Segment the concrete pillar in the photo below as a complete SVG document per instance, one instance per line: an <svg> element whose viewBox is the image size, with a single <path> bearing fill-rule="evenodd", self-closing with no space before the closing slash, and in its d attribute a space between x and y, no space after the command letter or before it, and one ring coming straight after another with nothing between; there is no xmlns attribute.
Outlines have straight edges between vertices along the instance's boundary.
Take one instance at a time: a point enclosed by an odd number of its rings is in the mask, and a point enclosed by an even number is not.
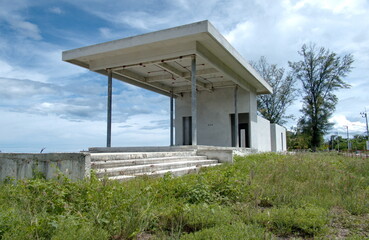
<svg viewBox="0 0 369 240"><path fill-rule="evenodd" d="M196 55L193 55L191 59L191 101L192 121L192 145L197 145L197 99L196 80Z"/></svg>
<svg viewBox="0 0 369 240"><path fill-rule="evenodd" d="M173 112L173 91L171 91L170 102L170 146L173 146L174 145L173 136L173 115L174 117Z"/></svg>
<svg viewBox="0 0 369 240"><path fill-rule="evenodd" d="M235 115L235 119L234 117L235 123L234 131L235 141L235 147L239 147L239 133L238 135L239 128L239 124L238 109L237 105L238 95L238 85L236 85L234 91L234 101Z"/></svg>
<svg viewBox="0 0 369 240"><path fill-rule="evenodd" d="M112 110L112 71L111 69L107 69L108 75L108 89L107 108L107 147L111 147L111 128Z"/></svg>

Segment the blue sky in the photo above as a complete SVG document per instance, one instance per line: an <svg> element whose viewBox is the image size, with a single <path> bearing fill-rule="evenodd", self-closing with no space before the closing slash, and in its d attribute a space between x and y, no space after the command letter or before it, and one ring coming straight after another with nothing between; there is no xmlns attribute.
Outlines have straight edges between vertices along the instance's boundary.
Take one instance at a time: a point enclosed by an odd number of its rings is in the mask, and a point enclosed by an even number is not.
<svg viewBox="0 0 369 240"><path fill-rule="evenodd" d="M345 133L345 125L349 126L350 133L362 134L365 130L365 122L359 113L369 106L369 1L365 0L339 1L341 0L286 0L280 1L254 0L160 1L138 1L62 0L58 1L42 0L35 1L9 0L0 0L0 152L39 152L43 147L45 152L85 150L89 147L105 145L106 123L106 78L60 60L62 51L208 19L247 60L256 60L261 56L266 56L270 63L275 63L289 71L287 62L300 60L297 52L304 43L314 42L319 46L324 46L341 55L352 53L355 59L353 70L346 80L353 88L337 92L339 102L335 113L331 121L336 123L332 132ZM169 145L169 98L131 86L114 80L112 146ZM301 103L299 98L287 112L299 118ZM297 123L292 121L285 126L289 128Z"/></svg>

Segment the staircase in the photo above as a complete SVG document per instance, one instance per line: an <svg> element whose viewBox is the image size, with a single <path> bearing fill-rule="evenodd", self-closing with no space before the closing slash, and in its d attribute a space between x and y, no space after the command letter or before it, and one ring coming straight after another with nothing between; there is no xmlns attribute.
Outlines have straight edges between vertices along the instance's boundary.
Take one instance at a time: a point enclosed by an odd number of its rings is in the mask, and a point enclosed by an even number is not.
<svg viewBox="0 0 369 240"><path fill-rule="evenodd" d="M99 179L106 177L110 179L125 181L131 179L137 176L147 175L150 176L162 176L170 171L173 176L178 176L198 172L201 167L206 167L215 166L220 164L218 160L209 159L205 156L200 156L196 155L196 151L172 151L168 152L119 152L91 153L91 166L93 170L94 168Z"/></svg>

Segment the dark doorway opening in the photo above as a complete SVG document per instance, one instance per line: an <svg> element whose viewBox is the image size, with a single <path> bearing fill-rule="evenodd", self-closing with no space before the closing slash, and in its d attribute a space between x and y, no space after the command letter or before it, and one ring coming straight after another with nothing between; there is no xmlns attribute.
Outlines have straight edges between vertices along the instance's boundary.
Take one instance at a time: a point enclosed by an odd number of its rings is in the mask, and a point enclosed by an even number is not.
<svg viewBox="0 0 369 240"><path fill-rule="evenodd" d="M249 128L249 114L247 113L239 113L238 116L239 120L238 129L238 146L241 147L249 148L250 147ZM232 146L235 147L236 145L235 134L235 115L230 113L231 125L231 126Z"/></svg>
<svg viewBox="0 0 369 240"><path fill-rule="evenodd" d="M192 145L192 117L190 116L186 117L183 117L182 121L183 125L183 145Z"/></svg>

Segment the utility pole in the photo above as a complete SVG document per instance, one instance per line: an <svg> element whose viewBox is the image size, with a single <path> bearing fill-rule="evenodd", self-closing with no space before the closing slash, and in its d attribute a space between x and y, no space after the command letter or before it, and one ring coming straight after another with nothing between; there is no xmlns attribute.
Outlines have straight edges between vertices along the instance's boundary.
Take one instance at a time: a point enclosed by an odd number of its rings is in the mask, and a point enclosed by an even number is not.
<svg viewBox="0 0 369 240"><path fill-rule="evenodd" d="M362 117L366 119L366 131L367 137L366 146L366 150L368 150L369 144L369 136L368 125L368 121L366 108L365 107L365 111L360 113L362 116Z"/></svg>
<svg viewBox="0 0 369 240"><path fill-rule="evenodd" d="M338 149L338 153L340 151L340 147L339 142L340 141L339 137L339 133L337 130L337 139Z"/></svg>
<svg viewBox="0 0 369 240"><path fill-rule="evenodd" d="M347 132L347 150L351 150L351 148L349 138L349 134L348 125L346 126Z"/></svg>

